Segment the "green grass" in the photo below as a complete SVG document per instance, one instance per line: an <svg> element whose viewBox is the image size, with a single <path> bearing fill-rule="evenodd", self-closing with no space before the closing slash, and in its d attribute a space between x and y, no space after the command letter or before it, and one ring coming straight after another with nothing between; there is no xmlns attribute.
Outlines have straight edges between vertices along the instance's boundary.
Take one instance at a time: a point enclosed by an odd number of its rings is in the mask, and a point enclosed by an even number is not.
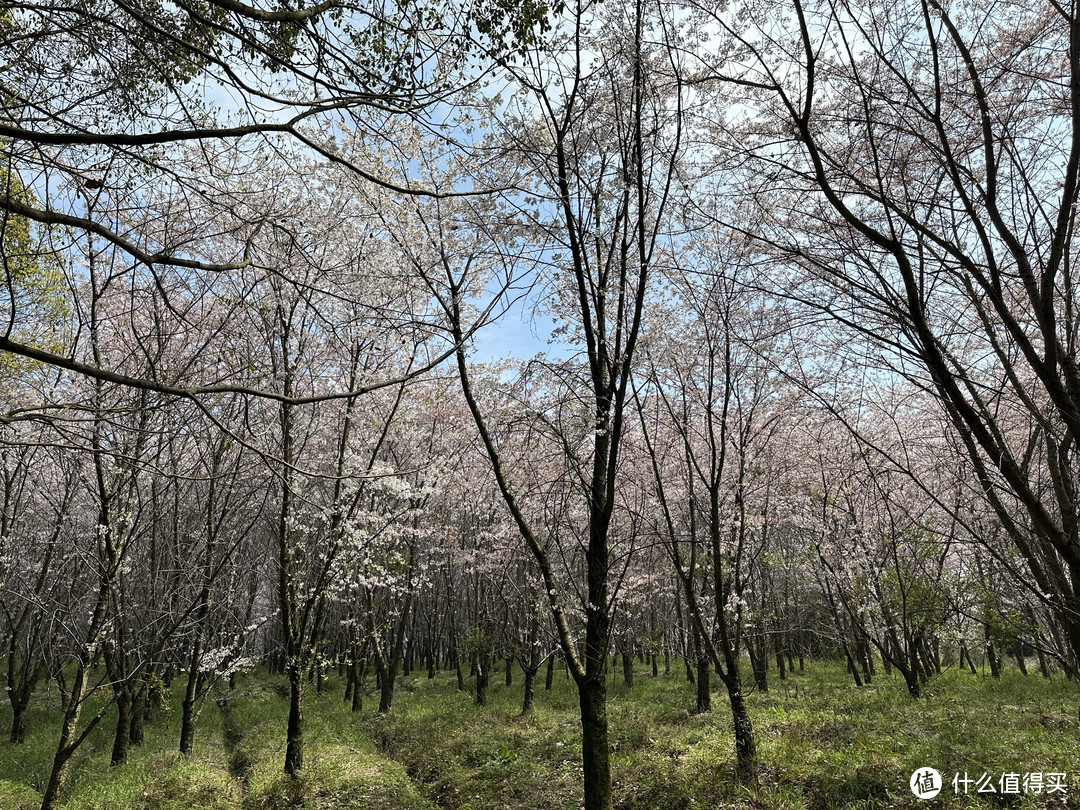
<svg viewBox="0 0 1080 810"><path fill-rule="evenodd" d="M100 722L70 761L62 804L64 810L125 810L136 807L148 810L233 810L237 807L235 786L228 772L222 739L220 714L212 704L201 715L192 757L186 760L178 754L181 679L175 683L167 701L146 724L144 745L131 747L128 764L120 768L109 767L115 726L114 713ZM29 732L26 744L13 746L6 738L10 725L10 705L4 704L0 710L0 808L38 807L51 767L59 731L60 714L59 697L55 690L44 690L36 694L28 714ZM101 703L92 699L83 711L83 724L97 712Z"/></svg>
<svg viewBox="0 0 1080 810"><path fill-rule="evenodd" d="M614 799L617 808L799 808L1062 807L1056 796L956 797L951 784L953 773L967 771L969 775L1060 771L1080 775L1080 736L1076 688L1061 677L1048 681L1010 671L999 681L951 669L927 686L924 698L912 700L899 678L877 677L873 685L856 690L840 666L816 661L807 671L748 698L759 749L758 784L744 785L735 778L734 745L725 691L714 691L712 715L691 716L695 688L677 674L653 679L639 672L632 691L619 684L608 689ZM519 718L520 687L491 686L488 708L473 707L470 694L456 692L450 678L412 679L397 700L393 715L378 726L385 750L401 761L443 807L576 809L580 792L580 743L575 690L559 675L553 693L538 692L536 711L528 718ZM946 787L931 803L918 800L907 787L912 771L930 765L945 775ZM1073 807L1080 798L1079 782L1071 788Z"/></svg>
<svg viewBox="0 0 1080 810"><path fill-rule="evenodd" d="M634 688L608 686L614 804L621 810L675 810L722 807L821 810L832 808L1019 808L1080 807L1080 731L1077 688L1060 676L1050 681L1009 671L999 681L952 669L930 683L919 701L911 699L899 678L877 677L872 686L855 689L840 665L814 661L805 672L747 697L760 749L757 781L749 784L736 780L730 714L723 689L714 690L712 715L690 715L695 692L678 671L653 679L640 670ZM360 714L352 714L341 700L342 684L332 676L322 697L310 691L306 705L305 767L299 780L282 774L287 703L283 682L256 673L241 679L235 693L220 686L203 711L191 760L178 756L180 677L168 707L146 727L146 745L133 748L127 766L109 768L113 721L107 717L73 760L63 806L67 810L314 810L466 808L470 810L576 809L580 801L580 735L575 687L558 672L551 693L540 682L533 713L520 717L521 684L489 686L489 706L476 708L470 692L458 692L448 673L429 681L424 673L401 680L391 715L375 716L373 699ZM51 762L59 718L57 694L41 692L31 708L28 743L15 747L5 740L10 707L0 706L0 809L36 808ZM1059 771L1070 774L1069 804L1056 796L955 796L950 783L954 772L971 775ZM907 789L911 771L929 765L944 774L947 784L938 798L922 803Z"/></svg>

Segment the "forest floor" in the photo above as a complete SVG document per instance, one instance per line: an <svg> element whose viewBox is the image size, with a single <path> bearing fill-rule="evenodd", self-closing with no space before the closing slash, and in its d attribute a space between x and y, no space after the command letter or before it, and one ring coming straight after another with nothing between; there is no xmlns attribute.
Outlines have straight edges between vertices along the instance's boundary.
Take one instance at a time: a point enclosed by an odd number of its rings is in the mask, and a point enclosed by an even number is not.
<svg viewBox="0 0 1080 810"><path fill-rule="evenodd" d="M641 667L631 688L609 681L609 713L615 806L621 810L695 808L964 808L969 807L1080 808L1080 730L1077 687L1059 675L1051 680L1007 670L1000 680L952 668L929 683L922 698L910 699L899 678L879 675L871 686L856 689L839 665L810 661L805 674L790 677L748 697L760 753L757 782L749 785L735 780L733 742L725 693L714 690L712 715L691 715L695 688L684 679L680 660L670 675L653 678ZM560 670L549 693L540 672L534 711L521 718L521 672L509 688L493 676L487 707L475 707L471 693L457 691L451 672L430 679L421 671L401 680L390 716L375 716L376 699L368 699L362 712L354 715L342 701L342 683L329 676L322 696L312 689L307 702L304 775L296 781L281 774L287 700L279 682L260 673L241 677L234 692L222 684L206 703L199 722L194 756L184 761L176 752L182 678L173 684L171 703L147 725L145 745L132 749L129 764L117 769L108 765L113 730L107 718L74 757L63 810L323 810L552 809L577 808L580 791L580 743L576 691ZM42 692L31 710L27 743L16 747L5 740L11 708L0 707L0 810L36 809L52 758L59 719L57 694ZM932 767L944 776L941 793L929 801L916 798L908 787L912 772ZM1066 791L1048 791L1061 772ZM991 782L997 793L977 793Z"/></svg>

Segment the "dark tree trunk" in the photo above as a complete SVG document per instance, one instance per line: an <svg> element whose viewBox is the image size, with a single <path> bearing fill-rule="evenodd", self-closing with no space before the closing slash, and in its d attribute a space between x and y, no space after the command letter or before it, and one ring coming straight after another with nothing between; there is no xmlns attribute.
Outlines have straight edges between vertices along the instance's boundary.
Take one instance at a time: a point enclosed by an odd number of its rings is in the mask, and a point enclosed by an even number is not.
<svg viewBox="0 0 1080 810"><path fill-rule="evenodd" d="M856 664L851 655L846 644L845 643L844 650L848 672L851 674L855 682L856 687L863 687L863 682Z"/></svg>
<svg viewBox="0 0 1080 810"><path fill-rule="evenodd" d="M11 744L24 744L27 730L26 709L28 703L13 698L11 701L13 716L10 737Z"/></svg>
<svg viewBox="0 0 1080 810"><path fill-rule="evenodd" d="M700 714L711 712L711 687L710 680L711 660L706 656L702 655L697 658L696 703L695 713Z"/></svg>
<svg viewBox="0 0 1080 810"><path fill-rule="evenodd" d="M1027 676L1028 674L1025 657L1023 643L1018 642L1015 649L1015 656L1017 663L1022 675Z"/></svg>
<svg viewBox="0 0 1080 810"><path fill-rule="evenodd" d="M633 688L634 664L633 652L624 652L622 655L622 666L625 686L629 688Z"/></svg>
<svg viewBox="0 0 1080 810"><path fill-rule="evenodd" d="M977 675L977 669L968 650L965 645L961 644L960 647L960 663L963 664L965 659L972 675Z"/></svg>
<svg viewBox="0 0 1080 810"><path fill-rule="evenodd" d="M766 653L762 639L759 637L750 639L747 644L747 651L750 661L753 675L756 687L760 692L768 692L767 660Z"/></svg>
<svg viewBox="0 0 1080 810"><path fill-rule="evenodd" d="M993 678L1000 678L1000 659L997 653L996 647L988 629L987 630L985 646L986 654L991 670L991 674Z"/></svg>
<svg viewBox="0 0 1080 810"><path fill-rule="evenodd" d="M285 773L295 778L303 768L303 728L304 724L303 709L303 692L305 684L304 673L298 665L294 663L289 666L290 697L284 769Z"/></svg>
<svg viewBox="0 0 1080 810"><path fill-rule="evenodd" d="M196 690L198 677L196 673L189 670L188 681L185 687L185 694L182 703L182 710L181 727L179 748L181 755L188 757L192 756L195 731L195 716Z"/></svg>
<svg viewBox="0 0 1080 810"><path fill-rule="evenodd" d="M920 697L921 693L921 682L917 672L908 667L901 668L898 664L897 667L900 668L907 688L911 697L916 698Z"/></svg>
<svg viewBox="0 0 1080 810"><path fill-rule="evenodd" d="M394 694L395 680L396 673L391 670L384 669L381 674L381 681L379 686L380 698L378 713L385 714L389 712L392 706Z"/></svg>
<svg viewBox="0 0 1080 810"><path fill-rule="evenodd" d="M729 674L729 679L725 682L732 711L736 753L737 771L742 778L749 778L755 771L757 753L752 724L741 689L736 672L733 676Z"/></svg>
<svg viewBox="0 0 1080 810"><path fill-rule="evenodd" d="M552 653L548 658L545 680L545 691L551 691L553 686L555 662L555 655Z"/></svg>
<svg viewBox="0 0 1080 810"><path fill-rule="evenodd" d="M606 712L606 683L603 677L587 677L578 684L580 711L583 735L582 740L584 791L584 806L590 810L608 810L612 807L609 755L608 728Z"/></svg>
<svg viewBox="0 0 1080 810"><path fill-rule="evenodd" d="M359 713L363 707L363 690L362 685L363 681L361 671L359 666L355 665L357 670L351 701L350 711L354 713Z"/></svg>
<svg viewBox="0 0 1080 810"><path fill-rule="evenodd" d="M871 654L867 644L863 642L858 643L859 658L859 662L862 669L862 675L865 684L871 684L873 675L871 663Z"/></svg>
<svg viewBox="0 0 1080 810"><path fill-rule="evenodd" d="M481 660L483 656L477 656L476 674L475 683L475 705L480 706L487 706L487 689L489 678L489 662L486 660Z"/></svg>
<svg viewBox="0 0 1080 810"><path fill-rule="evenodd" d="M129 737L131 745L143 746L145 737L145 723L148 706L148 684L146 680L142 680L133 695L129 731Z"/></svg>
<svg viewBox="0 0 1080 810"><path fill-rule="evenodd" d="M1036 647L1036 650L1040 673L1045 679L1050 679L1051 676L1046 655L1041 645Z"/></svg>
<svg viewBox="0 0 1080 810"><path fill-rule="evenodd" d="M129 749L132 702L132 697L127 685L117 687L115 701L118 714L113 746L111 756L111 765L115 767L126 763Z"/></svg>
<svg viewBox="0 0 1080 810"><path fill-rule="evenodd" d="M536 669L526 669L524 672L524 694L521 713L523 715L528 714L533 708Z"/></svg>

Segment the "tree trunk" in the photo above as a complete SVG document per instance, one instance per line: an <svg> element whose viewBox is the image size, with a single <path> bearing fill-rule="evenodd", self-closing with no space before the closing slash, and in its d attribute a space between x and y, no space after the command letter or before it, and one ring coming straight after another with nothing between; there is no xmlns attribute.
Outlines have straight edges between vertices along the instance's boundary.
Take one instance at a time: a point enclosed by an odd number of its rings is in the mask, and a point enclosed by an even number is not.
<svg viewBox="0 0 1080 810"><path fill-rule="evenodd" d="M914 671L908 668L904 668L901 672L908 690L911 697L916 698L920 697L921 691L921 683L918 674Z"/></svg>
<svg viewBox="0 0 1080 810"><path fill-rule="evenodd" d="M1051 676L1046 656L1041 646L1042 645L1036 647L1037 658L1040 672L1043 678L1050 679Z"/></svg>
<svg viewBox="0 0 1080 810"><path fill-rule="evenodd" d="M523 715L527 714L532 711L534 696L536 669L524 669L524 694L521 713Z"/></svg>
<svg viewBox="0 0 1080 810"><path fill-rule="evenodd" d="M697 660L696 695L697 700L695 714L711 713L711 696L710 671L712 662L708 656L700 655Z"/></svg>
<svg viewBox="0 0 1080 810"><path fill-rule="evenodd" d="M987 628L985 645L987 659L990 665L992 678L1000 678L1000 662L994 642Z"/></svg>
<svg viewBox="0 0 1080 810"><path fill-rule="evenodd" d="M554 675L555 655L552 653L548 658L545 681L545 691L551 691L553 685Z"/></svg>
<svg viewBox="0 0 1080 810"><path fill-rule="evenodd" d="M140 746L144 745L145 725L148 703L148 682L144 679L139 682L139 688L133 693L129 730L130 745Z"/></svg>
<svg viewBox="0 0 1080 810"><path fill-rule="evenodd" d="M732 711L736 753L737 773L743 778L748 778L755 772L756 758L756 744L754 740L753 727L741 690L737 672L725 682Z"/></svg>
<svg viewBox="0 0 1080 810"><path fill-rule="evenodd" d="M188 757L192 756L195 731L195 682L197 678L195 674L189 672L188 685L185 690L185 696L182 703L182 716L179 748L181 755Z"/></svg>
<svg viewBox="0 0 1080 810"><path fill-rule="evenodd" d="M586 677L578 685L580 710L582 726L582 751L584 786L584 807L588 810L612 810L608 732L606 709L606 681L597 672L594 677Z"/></svg>
<svg viewBox="0 0 1080 810"><path fill-rule="evenodd" d="M767 660L762 638L750 638L746 646L756 687L761 692L768 692Z"/></svg>
<svg viewBox="0 0 1080 810"><path fill-rule="evenodd" d="M130 732L132 697L127 685L116 686L116 696L115 701L118 711L118 715L111 757L111 766L116 767L126 763L130 741Z"/></svg>
<svg viewBox="0 0 1080 810"><path fill-rule="evenodd" d="M863 681L856 663L845 645L844 651L847 663L847 667L855 682L856 687L863 687Z"/></svg>
<svg viewBox="0 0 1080 810"><path fill-rule="evenodd" d="M303 692L305 684L304 673L295 662L291 662L288 668L290 685L290 697L284 770L289 776L296 777L303 768L303 728L304 724L303 707Z"/></svg>
<svg viewBox="0 0 1080 810"><path fill-rule="evenodd" d="M350 662L345 668L344 675L346 681L346 685L343 700L346 704L350 704L352 697L356 679L355 662Z"/></svg>
<svg viewBox="0 0 1080 810"><path fill-rule="evenodd" d="M380 691L380 701L378 711L379 714L385 714L389 712L392 706L396 677L396 672L392 671L396 667L383 670L381 674Z"/></svg>
<svg viewBox="0 0 1080 810"><path fill-rule="evenodd" d="M27 722L25 713L27 706L26 702L12 698L11 703L13 712L10 738L11 744L24 744L27 730Z"/></svg>
<svg viewBox="0 0 1080 810"><path fill-rule="evenodd" d="M965 659L972 675L977 675L977 669L968 650L965 645L961 644L960 647L960 661L961 665L964 663Z"/></svg>
<svg viewBox="0 0 1080 810"><path fill-rule="evenodd" d="M1017 663L1022 675L1027 676L1028 674L1025 657L1023 644L1021 642L1017 642L1015 652L1015 656Z"/></svg>
<svg viewBox="0 0 1080 810"><path fill-rule="evenodd" d="M363 690L362 686L366 669L366 664L359 661L354 661L351 666L353 682L353 691L351 697L351 704L350 708L352 713L359 713L363 707Z"/></svg>
<svg viewBox="0 0 1080 810"><path fill-rule="evenodd" d="M484 656L477 655L477 659L475 685L475 705L480 706L487 706L487 689L489 678L489 663Z"/></svg>
<svg viewBox="0 0 1080 810"><path fill-rule="evenodd" d="M633 652L622 652L622 666L625 686L628 688L633 688L634 664Z"/></svg>

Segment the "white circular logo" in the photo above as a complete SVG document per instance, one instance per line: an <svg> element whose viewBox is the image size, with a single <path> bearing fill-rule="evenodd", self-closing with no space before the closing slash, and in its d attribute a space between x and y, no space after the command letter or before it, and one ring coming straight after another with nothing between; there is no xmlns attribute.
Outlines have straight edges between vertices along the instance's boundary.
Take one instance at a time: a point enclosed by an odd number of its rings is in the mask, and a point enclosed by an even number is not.
<svg viewBox="0 0 1080 810"><path fill-rule="evenodd" d="M913 794L920 799L929 799L937 796L942 787L942 778L939 772L932 768L926 767L917 769L911 776L909 783Z"/></svg>

